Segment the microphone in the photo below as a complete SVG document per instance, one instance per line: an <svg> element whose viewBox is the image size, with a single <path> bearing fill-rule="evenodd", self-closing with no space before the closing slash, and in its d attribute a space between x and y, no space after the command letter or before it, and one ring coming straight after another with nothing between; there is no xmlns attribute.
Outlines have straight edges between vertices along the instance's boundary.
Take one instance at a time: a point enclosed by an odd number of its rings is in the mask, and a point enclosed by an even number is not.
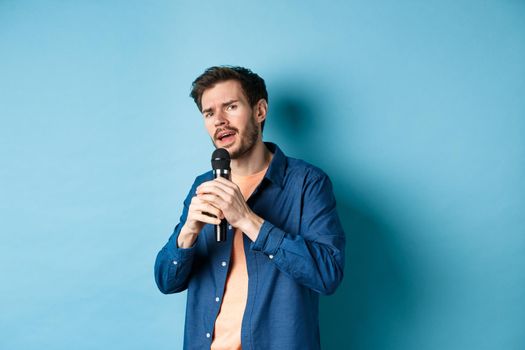
<svg viewBox="0 0 525 350"><path fill-rule="evenodd" d="M212 154L211 162L213 171L214 178L222 177L230 180L231 169L230 166L230 155L228 151L224 148L220 148L215 150ZM220 224L215 226L216 242L222 242L226 241L227 233L227 228L228 224L226 219L222 219Z"/></svg>

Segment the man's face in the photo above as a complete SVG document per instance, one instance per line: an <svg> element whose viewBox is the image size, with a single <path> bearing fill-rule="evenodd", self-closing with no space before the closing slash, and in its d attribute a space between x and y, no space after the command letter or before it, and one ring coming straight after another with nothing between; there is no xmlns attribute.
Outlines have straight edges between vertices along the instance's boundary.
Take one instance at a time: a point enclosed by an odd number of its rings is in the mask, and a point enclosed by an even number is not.
<svg viewBox="0 0 525 350"><path fill-rule="evenodd" d="M256 116L245 95L239 82L235 80L230 80L218 83L213 87L204 91L201 100L202 110L205 126L216 148L224 148L228 150L232 159L238 158L250 151L255 145L259 137L259 125L256 120Z"/></svg>

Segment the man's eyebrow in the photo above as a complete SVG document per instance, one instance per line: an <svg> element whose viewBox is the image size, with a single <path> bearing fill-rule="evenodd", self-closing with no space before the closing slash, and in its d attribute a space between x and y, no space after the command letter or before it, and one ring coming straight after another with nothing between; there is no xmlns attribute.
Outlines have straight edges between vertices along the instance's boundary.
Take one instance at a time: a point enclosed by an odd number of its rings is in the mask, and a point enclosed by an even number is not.
<svg viewBox="0 0 525 350"><path fill-rule="evenodd" d="M238 102L238 100L237 99L233 99L231 100L230 100L222 104L223 107L227 106L233 103Z"/></svg>
<svg viewBox="0 0 525 350"><path fill-rule="evenodd" d="M238 100L237 99L233 99L231 100L230 100L221 104L224 108L225 107L233 103L238 102ZM201 111L202 115L203 114L213 111L212 110L211 106L210 108L207 108Z"/></svg>

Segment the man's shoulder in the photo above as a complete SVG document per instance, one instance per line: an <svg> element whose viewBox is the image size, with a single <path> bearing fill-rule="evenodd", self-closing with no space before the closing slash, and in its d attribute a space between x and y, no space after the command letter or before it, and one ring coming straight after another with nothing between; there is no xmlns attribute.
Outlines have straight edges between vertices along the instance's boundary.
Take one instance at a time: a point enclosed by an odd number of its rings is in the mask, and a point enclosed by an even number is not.
<svg viewBox="0 0 525 350"><path fill-rule="evenodd" d="M187 195L186 200L188 200L195 195L196 189L199 185L206 181L213 179L213 173L211 170L196 176L192 184Z"/></svg>
<svg viewBox="0 0 525 350"><path fill-rule="evenodd" d="M276 144L268 142L264 142L268 148L274 155L272 162L269 169L268 178L273 182L281 186L285 186L300 183L304 184L309 183L316 182L321 179L329 179L328 175L320 168L302 159L291 157L285 154Z"/></svg>
<svg viewBox="0 0 525 350"><path fill-rule="evenodd" d="M291 157L287 157L287 175L292 176L298 176L313 180L323 178L328 178L328 175L320 168L304 160L296 158Z"/></svg>
<svg viewBox="0 0 525 350"><path fill-rule="evenodd" d="M199 184L206 181L213 179L213 173L212 169L201 174L196 177L194 182Z"/></svg>

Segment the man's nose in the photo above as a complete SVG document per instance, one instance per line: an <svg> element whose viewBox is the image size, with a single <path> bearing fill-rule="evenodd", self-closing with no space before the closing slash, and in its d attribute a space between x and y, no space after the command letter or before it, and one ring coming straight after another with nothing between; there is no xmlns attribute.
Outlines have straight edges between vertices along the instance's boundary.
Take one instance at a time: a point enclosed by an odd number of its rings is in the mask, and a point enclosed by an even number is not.
<svg viewBox="0 0 525 350"><path fill-rule="evenodd" d="M228 121L223 111L220 111L215 114L215 126L227 125Z"/></svg>

